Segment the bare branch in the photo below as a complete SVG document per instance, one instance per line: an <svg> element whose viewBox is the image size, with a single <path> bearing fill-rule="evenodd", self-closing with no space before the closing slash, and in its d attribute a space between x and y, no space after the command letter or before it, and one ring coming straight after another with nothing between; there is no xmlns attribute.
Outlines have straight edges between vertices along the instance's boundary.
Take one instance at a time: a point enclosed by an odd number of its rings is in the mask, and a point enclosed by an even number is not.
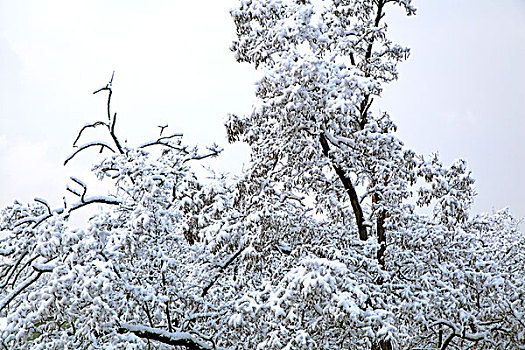
<svg viewBox="0 0 525 350"><path fill-rule="evenodd" d="M107 148L114 153L116 152L106 143L104 142L92 142L83 145L78 148L74 153L67 157L67 158L64 163L64 165L65 165L80 152L90 147L95 146L99 146Z"/></svg>
<svg viewBox="0 0 525 350"><path fill-rule="evenodd" d="M21 274L24 269L28 266L33 263L33 261L37 259L40 256L36 255L35 255L23 264L19 271L18 271L14 277L13 282L12 280L11 284L14 288L14 286L18 278Z"/></svg>
<svg viewBox="0 0 525 350"><path fill-rule="evenodd" d="M208 150L211 152L207 154L197 155L196 155L184 160L184 162L190 161L191 160L200 160L205 159L210 157L214 157L218 156L223 149L218 148L218 146L216 145L211 146L213 147L208 147Z"/></svg>
<svg viewBox="0 0 525 350"><path fill-rule="evenodd" d="M87 190L87 185L83 182L75 177L70 177L71 179L72 180L83 188L83 191L81 195L78 196L81 198L81 202L84 202L84 198Z"/></svg>
<svg viewBox="0 0 525 350"><path fill-rule="evenodd" d="M168 127L168 124L164 124L166 125L159 125L158 127L161 129L159 133L159 136L162 136L162 134L164 130L164 129Z"/></svg>
<svg viewBox="0 0 525 350"><path fill-rule="evenodd" d="M79 197L83 196L82 195L82 194L75 189L72 188L68 185L67 184L66 190L75 195Z"/></svg>
<svg viewBox="0 0 525 350"><path fill-rule="evenodd" d="M176 133L174 134L173 134L169 136L160 137L157 141L165 140L170 139L176 137L181 137L184 135L181 133Z"/></svg>
<svg viewBox="0 0 525 350"><path fill-rule="evenodd" d="M114 134L114 132L116 121L117 114L115 111L113 118L113 120L111 124L110 131L111 134Z"/></svg>
<svg viewBox="0 0 525 350"><path fill-rule="evenodd" d="M168 143L157 140L153 141L147 142L137 147L140 148L144 148L153 146L157 145L169 148L183 152L186 154L188 153L185 148L176 146Z"/></svg>
<svg viewBox="0 0 525 350"><path fill-rule="evenodd" d="M70 213L75 210L79 209L85 206L93 204L97 204L120 205L122 202L119 200L111 197L101 196L96 196L92 197L84 198L82 201L75 203L68 208L65 207L53 210L51 214L44 215L31 221L34 222L33 228L37 227L55 214L61 215L65 213L65 218L69 217ZM79 194L68 188L69 191L79 196Z"/></svg>
<svg viewBox="0 0 525 350"><path fill-rule="evenodd" d="M100 121L98 121L96 122L91 124L87 124L82 127L77 136L77 137L73 143L73 146L76 147L76 144L80 138L83 132L88 128L94 128L101 125L108 127L108 124L104 122Z"/></svg>
<svg viewBox="0 0 525 350"><path fill-rule="evenodd" d="M115 133L115 128L117 113L114 113L112 120L111 115L111 108L112 86L112 82L114 78L115 71L113 71L111 78L109 82L106 86L95 91L93 94L96 94L102 91L108 91L107 108L107 113L108 123L98 122L94 124L101 123L98 125L106 125L111 136L120 154L125 153ZM102 152L103 147L100 151Z"/></svg>
<svg viewBox="0 0 525 350"><path fill-rule="evenodd" d="M93 92L93 94L97 94L98 92L110 90L107 86L102 88L101 88Z"/></svg>
<svg viewBox="0 0 525 350"><path fill-rule="evenodd" d="M51 212L51 210L49 205L45 199L40 198L36 197L35 199L34 197L34 201L42 204L47 208L49 215Z"/></svg>
<svg viewBox="0 0 525 350"><path fill-rule="evenodd" d="M191 160L200 160L211 157L215 157L219 155L219 151L215 151L208 154L198 155L189 159L186 159L184 162Z"/></svg>
<svg viewBox="0 0 525 350"><path fill-rule="evenodd" d="M112 92L112 83L114 76L115 71L113 71L111 78L108 84L104 87L95 91L93 94L97 94L99 92L103 91L107 91L109 92L108 96L107 107L107 114L108 120L111 124L111 115L110 108Z"/></svg>
<svg viewBox="0 0 525 350"><path fill-rule="evenodd" d="M341 166L335 163L332 164L332 165L350 199L357 225L359 234L360 240L365 241L368 239L367 225L364 225L365 221L363 211L356 191L353 185L351 180L345 173ZM322 147L323 153L328 158L330 154L330 147L324 133L319 134L319 139Z"/></svg>

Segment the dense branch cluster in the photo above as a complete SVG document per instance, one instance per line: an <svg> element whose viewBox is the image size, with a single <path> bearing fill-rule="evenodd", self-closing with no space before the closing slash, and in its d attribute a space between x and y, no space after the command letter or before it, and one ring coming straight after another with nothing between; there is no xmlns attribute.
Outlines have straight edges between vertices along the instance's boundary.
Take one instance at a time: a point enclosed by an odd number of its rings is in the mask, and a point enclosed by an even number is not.
<svg viewBox="0 0 525 350"><path fill-rule="evenodd" d="M95 147L105 152L91 170L111 189L109 196L89 196L88 185L75 177L67 189L76 199L53 211L43 198L28 204L15 202L0 213L0 317L5 317L8 325L0 331L0 347L10 348L199 349L358 349L384 350L417 348L462 349L525 349L525 238L508 209L481 215L469 214L474 195L474 181L463 159L446 168L437 155L423 156L406 147L396 136L396 125L387 113L374 113L373 102L380 97L384 85L397 78L397 64L408 57L409 50L388 39L384 12L395 4L411 15L416 12L410 0L243 0L231 12L238 35L231 48L237 59L264 71L256 92L258 101L251 115L228 117L226 128L229 142L246 142L251 148L250 168L237 178L211 172L204 178L196 174L193 167L205 158L218 156L222 150L215 144L204 151L183 144L181 133L163 134L136 147L123 146L117 134L111 107L112 81L94 93L108 92L107 119L84 125L74 142L75 150L65 163ZM73 228L68 220L71 213L90 204L102 207L82 228ZM93 128L107 128L109 142L97 140L75 146ZM428 216L419 209L432 207Z"/></svg>

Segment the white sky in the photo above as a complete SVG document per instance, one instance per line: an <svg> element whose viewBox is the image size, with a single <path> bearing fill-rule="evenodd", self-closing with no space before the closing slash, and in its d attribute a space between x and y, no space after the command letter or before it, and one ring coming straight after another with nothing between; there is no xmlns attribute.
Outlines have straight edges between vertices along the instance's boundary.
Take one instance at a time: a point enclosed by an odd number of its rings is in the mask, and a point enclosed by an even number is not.
<svg viewBox="0 0 525 350"><path fill-rule="evenodd" d="M29 201L36 196L43 197L58 207L64 193L67 175L85 176L87 156L81 156L64 169L62 164L80 127L87 122L105 118L105 96L92 95L93 91L103 86L115 69L113 110L118 112L117 130L133 145L156 137L159 123L168 123L172 132L183 132L187 143L209 144L214 141L226 147L225 133L222 123L227 113L248 113L253 100L254 82L258 76L249 66L237 63L228 49L234 34L234 27L227 10L236 4L236 0L166 1L105 0L85 1L63 0L0 0L0 207L16 199ZM411 58L400 66L401 78L385 91L384 99L375 108L389 111L399 127L399 134L407 146L425 154L438 150L446 164L459 157L467 159L477 181L478 195L474 210L483 211L509 206L519 217L525 217L525 186L522 180L525 164L525 0L428 0L416 2L419 15L405 19L397 8L386 9L391 15L390 28L394 38L412 48ZM223 169L238 171L247 157L241 146L228 149L216 165Z"/></svg>

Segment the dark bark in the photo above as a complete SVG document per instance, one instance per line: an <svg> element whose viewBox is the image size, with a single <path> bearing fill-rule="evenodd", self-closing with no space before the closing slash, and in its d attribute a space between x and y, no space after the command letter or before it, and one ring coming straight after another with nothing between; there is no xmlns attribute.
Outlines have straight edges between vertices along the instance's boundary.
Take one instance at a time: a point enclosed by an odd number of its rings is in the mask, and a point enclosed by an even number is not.
<svg viewBox="0 0 525 350"><path fill-rule="evenodd" d="M378 215L376 222L376 229L378 237L378 242L380 246L377 255L378 262L383 268L385 265L384 255L386 248L386 234L384 226L384 222L388 214L385 210L381 210ZM370 95L367 95L360 106L362 128L364 128L364 124L367 120L367 113L373 101L370 99ZM383 8L386 3L386 0L378 0L376 15L373 26L378 27L380 22L384 15L383 12ZM372 345L372 350L392 350L393 348L390 340L382 340L378 343ZM365 62L368 62L372 55L373 46L374 40L372 39L368 45L365 57ZM377 201L380 200L376 194L373 199ZM364 72L368 77L369 73Z"/></svg>
<svg viewBox="0 0 525 350"><path fill-rule="evenodd" d="M453 339L456 335L455 333L451 333L447 338L441 347L441 350L446 350L448 346L452 341Z"/></svg>
<svg viewBox="0 0 525 350"><path fill-rule="evenodd" d="M244 247L242 247L236 251L228 260L218 266L219 270L213 278L205 288L204 286L202 293L201 292L201 297L205 297L207 294L210 288L216 283L218 279L221 275L233 262L242 252L244 249Z"/></svg>
<svg viewBox="0 0 525 350"><path fill-rule="evenodd" d="M371 350L393 350L393 348L391 342L387 340L385 341L381 340L379 343L373 344Z"/></svg>
<svg viewBox="0 0 525 350"><path fill-rule="evenodd" d="M118 329L118 333L122 334L130 332L143 339L157 341L164 344L175 346L180 346L184 347L188 350L210 350L216 348L194 337L187 333L172 333L149 327L139 327L127 324L123 324L121 328Z"/></svg>
<svg viewBox="0 0 525 350"><path fill-rule="evenodd" d="M384 268L385 264L384 254L386 250L386 234L384 226L384 222L386 218L387 213L383 210L381 210L381 211L378 215L376 223L376 227L378 238L378 242L380 246L380 247L377 253L377 257L379 264Z"/></svg>
<svg viewBox="0 0 525 350"><path fill-rule="evenodd" d="M368 239L368 235L367 228L364 224L364 216L362 208L357 194L355 188L352 183L350 179L339 165L333 163L333 168L341 181L346 191L350 198L350 200L354 213L359 234L359 238L364 241ZM320 141L323 151L324 155L328 157L330 152L330 148L324 134L320 134Z"/></svg>
<svg viewBox="0 0 525 350"><path fill-rule="evenodd" d="M380 21L383 17L384 16L383 12L383 8L386 2L387 1L381 0L379 0L377 4L377 9L376 16L374 22L374 26L378 28ZM365 59L367 60L371 58L372 54L373 44L373 39L369 44L367 48L367 51L365 55Z"/></svg>

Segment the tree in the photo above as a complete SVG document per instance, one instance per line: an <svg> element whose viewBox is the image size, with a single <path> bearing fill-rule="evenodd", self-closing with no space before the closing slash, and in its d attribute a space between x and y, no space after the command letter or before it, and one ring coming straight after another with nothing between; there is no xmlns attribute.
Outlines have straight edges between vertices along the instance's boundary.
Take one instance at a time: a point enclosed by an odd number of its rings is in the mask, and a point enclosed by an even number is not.
<svg viewBox="0 0 525 350"><path fill-rule="evenodd" d="M245 186L250 195L245 207L260 213L271 207L272 216L281 211L289 217L293 211L284 207L283 199L292 199L294 208L303 207L298 213L315 212L308 227L321 242L306 247L307 238L294 236L287 244L304 250L293 265L303 267L290 270L271 257L275 270L288 271L287 277L276 276L267 280L268 287L258 299L269 289L279 296L279 304L291 305L282 315L301 314L300 323L294 320L294 327L286 326L286 319L275 324L275 338L294 347L293 338L299 337L314 347L386 349L433 345L445 349L460 340L462 346L516 346L523 343L520 320L523 305L520 301L521 283L502 276L523 276L521 265L512 271L487 273L474 264L494 264L489 250L499 245L520 259L523 238L510 218L506 229L485 231L468 215L474 192L472 179L462 159L446 169L434 154L427 160L406 147L395 135L396 127L387 113L372 113L373 100L381 96L382 86L397 78L396 64L408 56L409 51L388 39L384 15L388 6L398 5L410 16L416 12L410 1L254 1L245 1L233 12L238 38L233 47L237 60L267 69L256 90L259 103L252 114L242 118L232 115L227 125L231 141L243 140L252 147L252 164ZM507 317L488 316L489 305L499 304L495 299L477 302L471 293L483 293L496 279L511 290L500 295L503 299L512 300L512 307L500 305ZM417 192L417 206L434 205L432 220L419 216L408 199ZM430 317L414 318L421 308L420 301L431 305L432 312L421 314ZM456 304L450 304L450 290L462 290ZM422 263L436 266L433 272L414 268ZM513 244L500 237L507 230L512 232ZM444 272L463 271L464 275L453 279ZM436 242L422 250L421 239ZM285 238L282 229L277 231L274 240ZM425 280L427 276L436 277L435 285ZM502 220L499 213L487 222ZM255 196L259 206L253 210ZM417 244L406 246L413 238Z"/></svg>
<svg viewBox="0 0 525 350"><path fill-rule="evenodd" d="M111 113L112 80L96 93L108 92L107 119L83 126L75 140L74 146L93 128L107 128L108 141L89 142L79 147L65 162L94 147L113 152L92 166L95 174L112 188L111 196L87 196L87 184L74 177L68 189L75 201L53 211L42 198L29 205L16 202L2 211L0 222L0 315L7 317L8 324L1 334L3 348L171 348L175 346L190 349L407 349L415 347L462 348L525 348L525 303L524 262L525 240L508 210L471 217L469 213L474 194L474 181L462 159L445 168L436 154L426 158L405 147L395 134L396 126L387 113L373 113L372 104L381 94L382 86L397 78L396 64L407 57L409 50L389 41L383 15L389 6L400 5L410 16L416 12L409 0L326 0L322 1L282 0L244 0L232 13L238 36L232 47L237 59L265 70L256 93L259 101L252 114L242 117L231 115L226 124L229 140L246 142L251 148L251 167L237 180L213 172L207 180L194 174L191 165L221 152L215 144L204 153L182 143L182 134L167 134L134 148L123 145L115 130L116 114ZM104 205L81 230L69 227L69 214L88 205ZM433 206L431 216L420 215L418 207Z"/></svg>

